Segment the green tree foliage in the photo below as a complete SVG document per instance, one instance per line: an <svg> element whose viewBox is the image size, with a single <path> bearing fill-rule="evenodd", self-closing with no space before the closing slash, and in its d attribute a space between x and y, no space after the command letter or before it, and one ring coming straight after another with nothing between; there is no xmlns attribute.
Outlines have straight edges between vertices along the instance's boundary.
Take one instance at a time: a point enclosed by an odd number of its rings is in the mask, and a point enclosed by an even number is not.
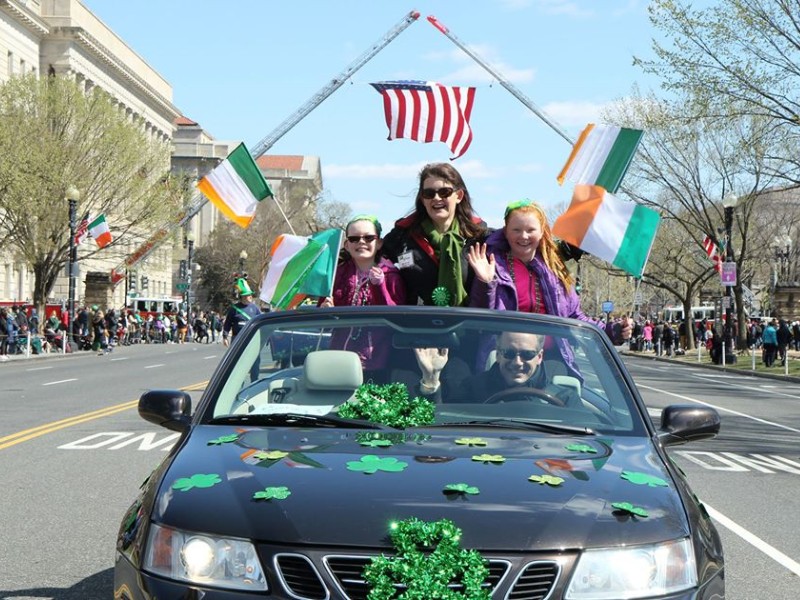
<svg viewBox="0 0 800 600"><path fill-rule="evenodd" d="M125 244L136 231L145 230L172 217L182 204L185 189L167 176L169 165L169 146L150 138L139 124L130 121L106 93L97 88L87 95L72 79L57 77L40 78L26 76L11 79L0 87L0 146L3 150L3 159L0 163L0 242L31 269L35 275L34 302L41 307L69 258L69 211L64 192L71 185L82 192L77 208L77 220L88 211L93 216L105 213L116 244ZM84 246L80 260L96 255Z"/></svg>

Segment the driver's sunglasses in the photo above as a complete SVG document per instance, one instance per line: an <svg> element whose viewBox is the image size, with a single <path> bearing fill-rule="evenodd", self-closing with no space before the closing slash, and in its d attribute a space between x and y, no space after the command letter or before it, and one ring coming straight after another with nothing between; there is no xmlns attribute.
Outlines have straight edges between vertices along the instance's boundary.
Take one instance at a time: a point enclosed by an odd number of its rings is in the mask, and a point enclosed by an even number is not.
<svg viewBox="0 0 800 600"><path fill-rule="evenodd" d="M524 361L532 361L542 350L525 350L503 349L498 350L498 354L507 360L514 360L518 356Z"/></svg>
<svg viewBox="0 0 800 600"><path fill-rule="evenodd" d="M443 187L436 189L430 188L426 188L422 189L421 193L421 197L428 200L433 199L437 194L440 199L445 199L450 197L456 190L452 187Z"/></svg>
<svg viewBox="0 0 800 600"><path fill-rule="evenodd" d="M347 240L351 243L357 243L362 240L368 244L373 242L378 239L378 235L370 234L369 235L353 236L347 236Z"/></svg>

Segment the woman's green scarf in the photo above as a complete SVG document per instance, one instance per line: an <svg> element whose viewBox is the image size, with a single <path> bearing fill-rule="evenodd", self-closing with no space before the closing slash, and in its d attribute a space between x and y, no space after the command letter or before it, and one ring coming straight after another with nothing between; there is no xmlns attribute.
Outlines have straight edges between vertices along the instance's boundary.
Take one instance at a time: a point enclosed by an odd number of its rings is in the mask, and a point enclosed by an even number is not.
<svg viewBox="0 0 800 600"><path fill-rule="evenodd" d="M467 293L463 283L462 272L461 254L466 240L460 235L458 220L454 219L448 231L441 234L435 227L431 220L426 218L421 222L421 228L431 244L439 259L438 288L434 290L433 298L434 304L441 305L461 306L467 298Z"/></svg>

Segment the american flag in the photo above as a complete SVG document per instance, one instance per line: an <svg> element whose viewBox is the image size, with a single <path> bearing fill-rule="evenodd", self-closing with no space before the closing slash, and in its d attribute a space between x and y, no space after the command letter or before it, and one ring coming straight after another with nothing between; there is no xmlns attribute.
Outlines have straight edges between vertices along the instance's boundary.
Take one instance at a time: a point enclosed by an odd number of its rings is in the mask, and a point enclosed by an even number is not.
<svg viewBox="0 0 800 600"><path fill-rule="evenodd" d="M708 256L714 263L714 267L717 272L721 274L722 268L722 261L717 247L713 240L710 236L706 235L703 241L703 246Z"/></svg>
<svg viewBox="0 0 800 600"><path fill-rule="evenodd" d="M465 153L472 141L472 133L469 123L475 95L475 87L454 87L444 86L434 82L414 81L384 81L370 84L383 96L385 118L389 131L388 140L407 138L422 142L440 141L446 143L454 155L453 159L460 157Z"/></svg>
<svg viewBox="0 0 800 600"><path fill-rule="evenodd" d="M89 213L87 212L77 226L74 240L76 245L80 245L84 239L88 236Z"/></svg>

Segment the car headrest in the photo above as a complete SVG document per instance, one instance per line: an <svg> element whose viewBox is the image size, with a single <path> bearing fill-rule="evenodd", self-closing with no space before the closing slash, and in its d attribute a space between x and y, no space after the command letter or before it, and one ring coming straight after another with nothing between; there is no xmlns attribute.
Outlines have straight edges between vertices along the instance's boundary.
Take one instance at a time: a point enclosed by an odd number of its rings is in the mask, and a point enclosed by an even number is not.
<svg viewBox="0 0 800 600"><path fill-rule="evenodd" d="M321 350L308 353L304 363L304 382L307 389L322 390L353 390L359 387L363 382L362 366L358 355L354 352L341 350Z"/></svg>

